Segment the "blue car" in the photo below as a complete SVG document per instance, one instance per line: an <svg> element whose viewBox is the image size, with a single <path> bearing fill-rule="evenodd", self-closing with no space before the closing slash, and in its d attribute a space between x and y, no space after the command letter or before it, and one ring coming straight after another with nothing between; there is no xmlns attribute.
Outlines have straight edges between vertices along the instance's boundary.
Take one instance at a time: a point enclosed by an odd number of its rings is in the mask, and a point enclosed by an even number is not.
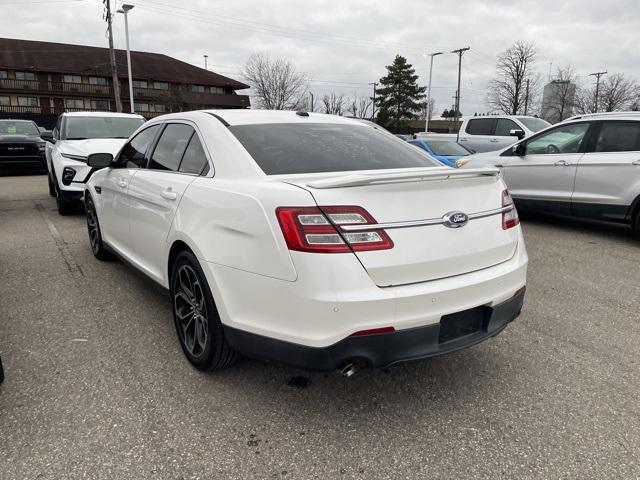
<svg viewBox="0 0 640 480"><path fill-rule="evenodd" d="M409 143L424 150L436 159L446 166L455 168L455 162L462 157L470 155L474 153L458 143L452 140L434 139L422 139L421 138L408 140Z"/></svg>

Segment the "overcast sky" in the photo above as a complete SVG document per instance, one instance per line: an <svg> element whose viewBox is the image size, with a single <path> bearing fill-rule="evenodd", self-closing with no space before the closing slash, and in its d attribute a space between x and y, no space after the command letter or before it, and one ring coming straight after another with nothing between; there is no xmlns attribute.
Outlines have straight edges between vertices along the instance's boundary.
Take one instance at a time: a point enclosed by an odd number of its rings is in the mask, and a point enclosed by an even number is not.
<svg viewBox="0 0 640 480"><path fill-rule="evenodd" d="M546 80L551 62L554 68L572 63L584 83L592 81L586 74L597 71L623 72L640 80L640 0L458 0L452 1L356 0L129 0L135 7L129 14L132 49L166 54L203 67L203 54L209 55L209 69L241 80L239 70L251 53L258 52L288 59L312 78L310 87L317 97L330 91L351 95L370 95L370 82L378 81L396 54L405 55L414 66L423 85L427 84L428 62L425 53L471 46L463 58L461 111L466 114L485 111L486 86L494 71L496 55L517 40L535 42L538 52L537 70ZM0 37L107 46L101 0L0 0ZM451 106L456 87L457 57L451 53L435 58L432 95L438 112ZM114 30L116 47L125 48L123 15L116 15Z"/></svg>

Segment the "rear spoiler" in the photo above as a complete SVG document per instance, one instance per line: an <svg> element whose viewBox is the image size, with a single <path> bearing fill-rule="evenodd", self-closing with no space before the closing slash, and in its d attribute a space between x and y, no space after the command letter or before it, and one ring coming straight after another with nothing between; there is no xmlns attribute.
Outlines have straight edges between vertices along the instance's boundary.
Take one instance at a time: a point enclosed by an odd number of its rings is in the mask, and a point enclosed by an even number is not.
<svg viewBox="0 0 640 480"><path fill-rule="evenodd" d="M496 168L455 169L443 168L433 169L405 172L358 174L346 175L327 179L319 180L307 183L308 187L319 189L360 186L375 184L411 181L439 180L453 178L464 178L486 176L498 176L501 172Z"/></svg>

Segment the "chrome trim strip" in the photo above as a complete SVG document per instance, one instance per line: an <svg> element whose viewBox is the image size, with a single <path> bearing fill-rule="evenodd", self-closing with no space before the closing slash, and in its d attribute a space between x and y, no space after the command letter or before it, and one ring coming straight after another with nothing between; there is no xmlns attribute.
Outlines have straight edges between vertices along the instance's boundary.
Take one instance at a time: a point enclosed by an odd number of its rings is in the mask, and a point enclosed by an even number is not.
<svg viewBox="0 0 640 480"><path fill-rule="evenodd" d="M439 218L435 218L412 221L383 223L360 225L344 225L340 226L341 230L346 232L367 231L379 229L386 229L405 228L422 226L443 225L445 220L443 216ZM468 214L469 221L500 214L510 211L514 208L513 204L504 207Z"/></svg>

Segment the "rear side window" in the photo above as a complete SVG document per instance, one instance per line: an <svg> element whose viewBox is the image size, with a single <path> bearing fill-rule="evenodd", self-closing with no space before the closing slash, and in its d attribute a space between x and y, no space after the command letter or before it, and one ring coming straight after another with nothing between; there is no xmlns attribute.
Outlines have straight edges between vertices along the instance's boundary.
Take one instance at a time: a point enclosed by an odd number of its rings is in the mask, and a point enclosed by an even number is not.
<svg viewBox="0 0 640 480"><path fill-rule="evenodd" d="M184 153L179 169L180 172L192 174L205 174L208 170L208 162L201 143L197 134L194 133Z"/></svg>
<svg viewBox="0 0 640 480"><path fill-rule="evenodd" d="M182 157L193 134L194 130L191 126L183 124L168 124L162 133L159 139L149 162L149 169L174 171L178 171Z"/></svg>
<svg viewBox="0 0 640 480"><path fill-rule="evenodd" d="M442 166L413 147L389 134L365 125L356 125L313 123L304 124L296 123L240 125L228 127L231 131L267 175L312 173Z"/></svg>
<svg viewBox="0 0 640 480"><path fill-rule="evenodd" d="M493 135L497 119L493 118L480 118L478 119L471 119L468 123L466 129L466 133L473 135Z"/></svg>
<svg viewBox="0 0 640 480"><path fill-rule="evenodd" d="M616 122L612 121L603 123L599 132L594 149L595 152L613 152L640 151L640 122Z"/></svg>
<svg viewBox="0 0 640 480"><path fill-rule="evenodd" d="M516 123L509 119L498 118L497 121L494 135L499 136L509 136L512 129L523 130Z"/></svg>
<svg viewBox="0 0 640 480"><path fill-rule="evenodd" d="M154 125L142 131L125 144L120 155L119 163L123 164L128 168L144 168L145 164L145 155L148 148L155 137L161 125Z"/></svg>

